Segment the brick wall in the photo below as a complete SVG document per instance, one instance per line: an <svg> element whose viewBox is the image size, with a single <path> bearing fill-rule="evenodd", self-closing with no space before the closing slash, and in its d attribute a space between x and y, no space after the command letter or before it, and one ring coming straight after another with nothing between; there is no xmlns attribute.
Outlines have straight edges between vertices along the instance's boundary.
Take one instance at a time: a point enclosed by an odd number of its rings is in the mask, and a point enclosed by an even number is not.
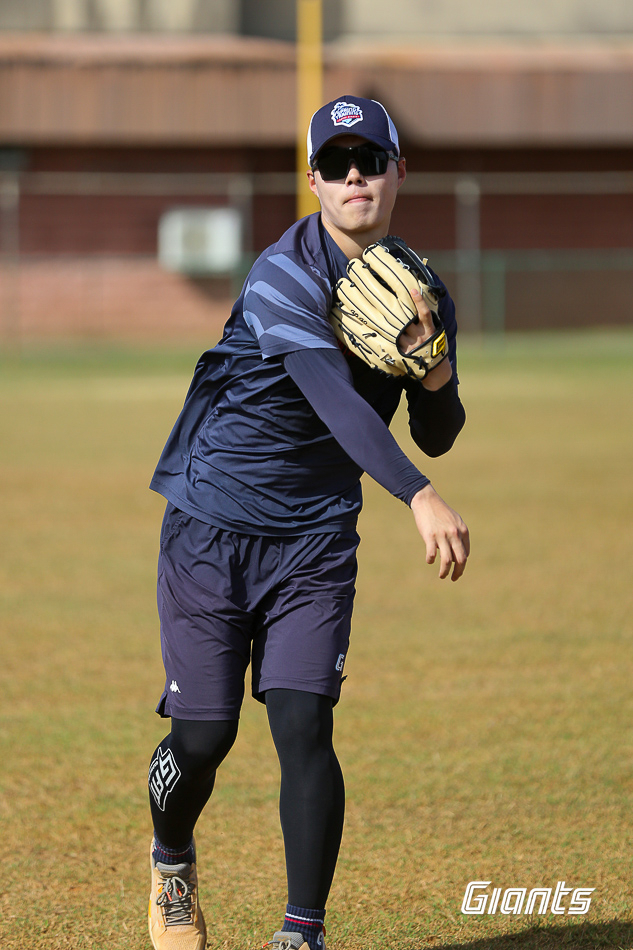
<svg viewBox="0 0 633 950"><path fill-rule="evenodd" d="M180 276L162 271L154 259L127 259L102 257L93 259L24 260L18 269L0 269L0 300L2 304L1 334L5 341L19 339L24 341L57 337L80 337L109 340L119 338L193 340L212 345L218 340L233 303L233 296L226 281L210 288Z"/></svg>
<svg viewBox="0 0 633 950"><path fill-rule="evenodd" d="M0 265L0 331L4 337L18 331L27 338L50 335L199 337L216 339L237 291L225 281L194 281L162 271L155 260L158 222L163 211L180 204L217 204L219 199L177 194L156 196L53 195L24 193L20 206L20 269ZM481 248L514 249L633 248L633 195L626 195L483 196L481 206ZM624 272L581 277L568 274L511 274L507 281L507 325L511 327L632 322L633 275ZM143 172L293 171L294 155L290 149L110 149L48 147L29 151L27 168L34 171L122 171ZM552 171L626 171L633 168L633 149L501 149L475 150L410 148L404 145L410 171L517 172ZM455 210L452 195L419 196L402 194L394 212L391 230L431 255L455 247ZM276 240L294 220L294 199L290 196L257 196L254 203L253 247L257 253ZM592 311L584 305L597 279L611 288L608 306ZM546 287L550 304L547 314L538 306L543 293L535 294L535 287ZM455 276L445 275L452 290Z"/></svg>

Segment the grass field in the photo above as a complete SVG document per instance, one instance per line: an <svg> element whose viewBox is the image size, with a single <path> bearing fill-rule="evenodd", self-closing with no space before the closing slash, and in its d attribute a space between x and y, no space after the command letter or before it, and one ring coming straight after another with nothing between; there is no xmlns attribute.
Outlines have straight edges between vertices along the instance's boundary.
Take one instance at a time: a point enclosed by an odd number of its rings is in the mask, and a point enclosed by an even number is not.
<svg viewBox="0 0 633 950"><path fill-rule="evenodd" d="M405 507L369 481L361 525L361 575L347 680L337 715L336 740L349 792L346 829L327 919L331 950L379 950L633 947L632 534L633 332L508 338L504 346L463 345L460 382L469 420L452 453L432 462L410 452L470 526L474 552L460 583L439 582ZM1 607L0 944L3 950L72 948L145 949L150 827L145 782L149 756L166 729L152 710L163 686L154 595L157 538L163 502L146 489L154 464L184 397L198 349L81 348L68 346L4 358L0 363L0 603ZM277 812L278 770L262 707L247 699L240 734L197 832L203 899L212 950L254 950L278 927L285 901L285 878ZM595 887L587 916L463 915L460 910L466 883L488 880L496 887ZM395 428L402 445L410 446L401 417Z"/></svg>

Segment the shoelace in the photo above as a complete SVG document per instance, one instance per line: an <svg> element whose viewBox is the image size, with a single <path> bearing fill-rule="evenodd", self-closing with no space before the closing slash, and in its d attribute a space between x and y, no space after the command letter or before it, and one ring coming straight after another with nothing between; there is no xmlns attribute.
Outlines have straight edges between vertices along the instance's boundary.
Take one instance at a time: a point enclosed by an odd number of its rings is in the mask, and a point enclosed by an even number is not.
<svg viewBox="0 0 633 950"><path fill-rule="evenodd" d="M157 906L163 906L165 926L171 926L193 922L193 889L188 882L175 875L166 879L163 890L157 899Z"/></svg>

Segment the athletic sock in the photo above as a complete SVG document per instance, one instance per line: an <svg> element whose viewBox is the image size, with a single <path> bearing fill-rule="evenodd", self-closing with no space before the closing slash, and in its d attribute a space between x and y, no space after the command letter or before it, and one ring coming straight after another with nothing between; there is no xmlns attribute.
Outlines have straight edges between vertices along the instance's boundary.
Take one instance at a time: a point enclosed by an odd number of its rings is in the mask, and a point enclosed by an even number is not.
<svg viewBox="0 0 633 950"><path fill-rule="evenodd" d="M323 950L323 940L318 941L324 929L325 909L321 910L302 908L295 905L287 904L284 922L281 930L285 932L301 933L311 950Z"/></svg>
<svg viewBox="0 0 633 950"><path fill-rule="evenodd" d="M191 864L195 862L195 849L193 839L188 847L184 849L170 849L163 845L154 834L153 853L154 861L169 865L175 865L185 863Z"/></svg>

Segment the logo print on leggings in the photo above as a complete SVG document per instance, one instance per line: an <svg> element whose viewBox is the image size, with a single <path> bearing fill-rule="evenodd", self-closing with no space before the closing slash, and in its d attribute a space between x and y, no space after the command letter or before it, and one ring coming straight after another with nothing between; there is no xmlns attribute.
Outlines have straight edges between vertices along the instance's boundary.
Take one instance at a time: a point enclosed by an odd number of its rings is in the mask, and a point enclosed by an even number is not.
<svg viewBox="0 0 633 950"><path fill-rule="evenodd" d="M167 795L172 791L180 777L181 773L174 759L171 749L165 751L159 748L150 766L149 773L149 788L160 810L164 812Z"/></svg>

